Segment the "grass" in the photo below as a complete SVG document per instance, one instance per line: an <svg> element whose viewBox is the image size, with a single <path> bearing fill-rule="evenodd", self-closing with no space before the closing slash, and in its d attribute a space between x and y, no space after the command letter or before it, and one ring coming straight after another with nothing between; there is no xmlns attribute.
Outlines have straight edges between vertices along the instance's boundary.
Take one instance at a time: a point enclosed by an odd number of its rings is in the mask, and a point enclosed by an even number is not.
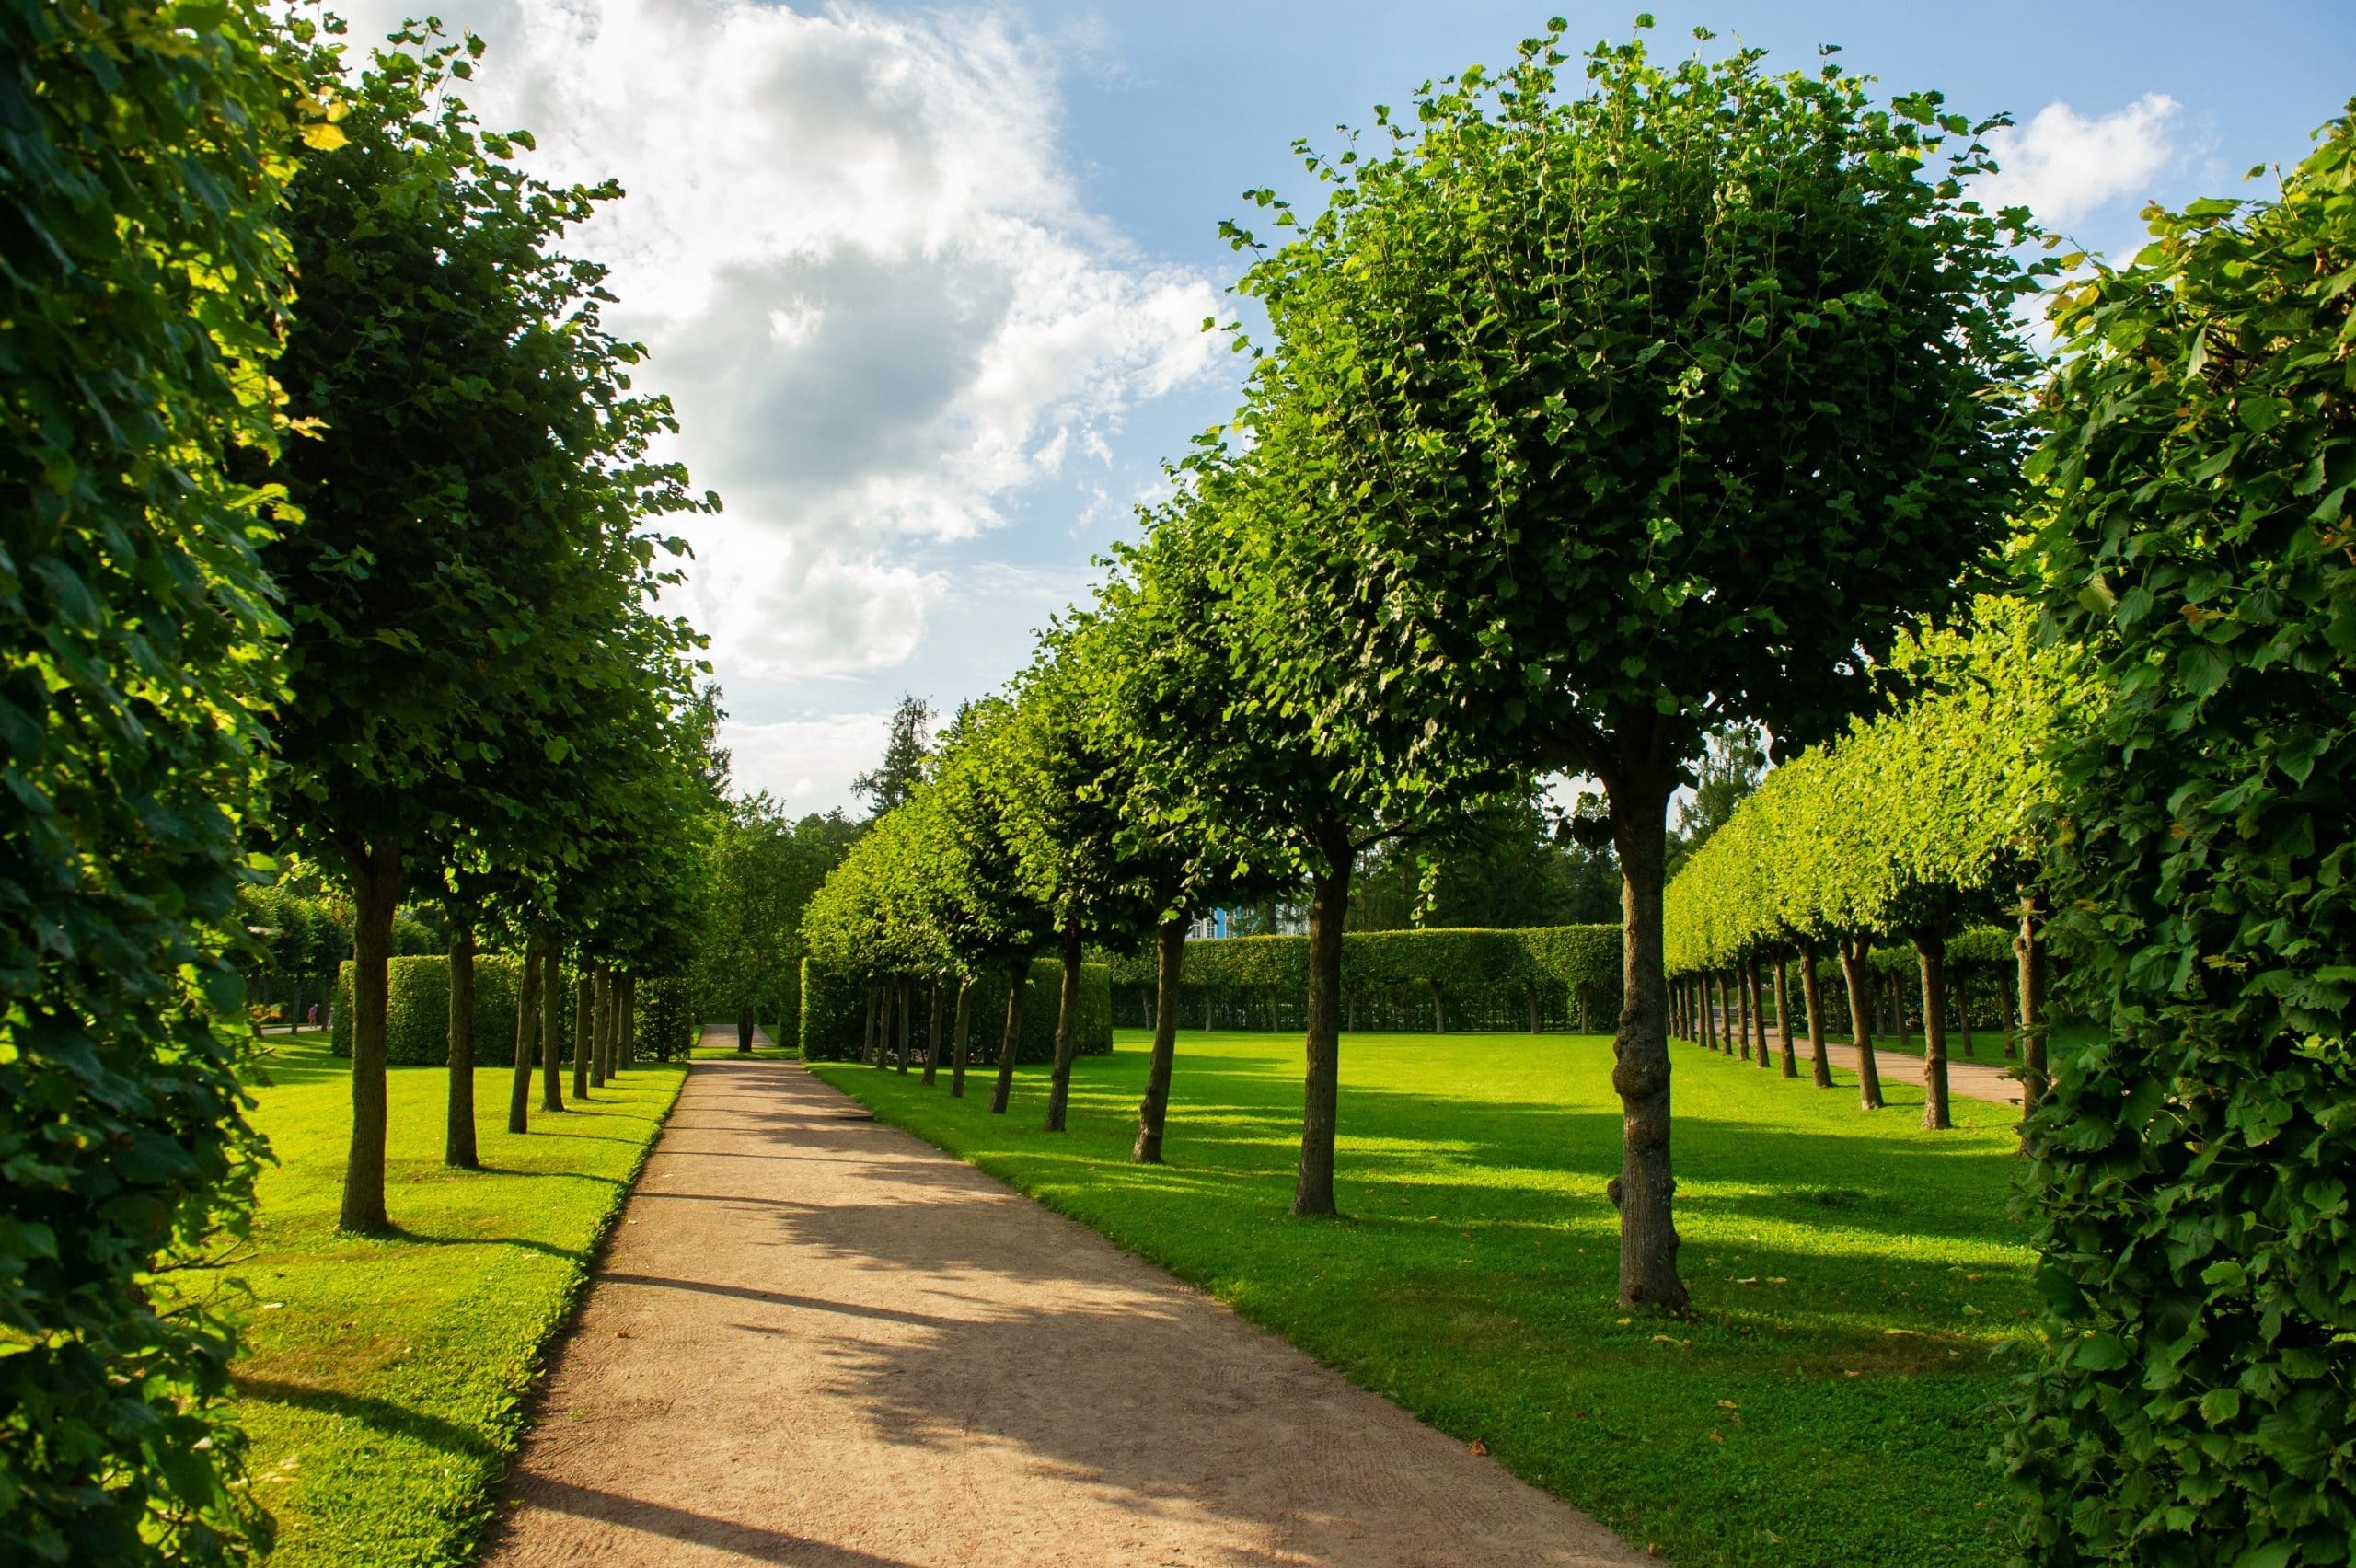
<svg viewBox="0 0 2356 1568"><path fill-rule="evenodd" d="M440 1067L390 1068L387 1199L397 1234L358 1239L335 1228L350 1117L348 1065L329 1055L323 1032L274 1037L253 1120L270 1137L279 1164L261 1176L253 1237L213 1287L247 1335L235 1372L255 1499L275 1518L274 1568L330 1564L425 1568L467 1562L521 1435L522 1401L539 1371L542 1353L567 1320L582 1280L684 1078L683 1066L641 1065L560 1117L537 1113L525 1136L504 1131L509 1074L503 1066L477 1072L480 1172L452 1171L442 1164L447 1072Z"/></svg>
<svg viewBox="0 0 2356 1568"><path fill-rule="evenodd" d="M1045 1074L1026 1069L1009 1116L988 1117L987 1077L961 1102L912 1078L846 1063L814 1069L879 1113L1214 1294L1333 1366L1623 1532L1682 1564L1977 1565L2003 1562L2012 1507L1988 1461L1992 1407L2007 1389L2004 1352L2029 1313L2029 1254L2008 1209L2015 1139L2010 1109L1958 1099L1953 1133L1919 1130L1920 1090L1892 1084L1887 1112L1859 1112L1851 1074L1830 1092L1688 1046L1674 1046L1679 1222L1695 1309L1684 1321L1623 1313L1615 1301L1617 1218L1603 1188L1618 1167L1620 1127L1604 1037L1345 1035L1336 1222L1289 1216L1300 1092L1298 1039L1262 1033L1181 1033L1165 1168L1126 1162L1145 1068L1144 1034L1123 1031L1114 1055L1078 1064L1068 1136L1040 1133Z"/></svg>

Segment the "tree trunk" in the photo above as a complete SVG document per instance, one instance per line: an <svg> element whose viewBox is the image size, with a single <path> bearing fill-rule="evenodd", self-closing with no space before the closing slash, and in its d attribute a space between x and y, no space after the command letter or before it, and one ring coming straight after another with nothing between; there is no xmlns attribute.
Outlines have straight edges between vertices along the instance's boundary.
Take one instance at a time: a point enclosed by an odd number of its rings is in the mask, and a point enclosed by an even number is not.
<svg viewBox="0 0 2356 1568"><path fill-rule="evenodd" d="M2048 1010L2049 964L2041 928L2047 904L2041 892L2025 889L2021 897L2019 925L2015 940L2020 1023L2024 1124L2041 1103L2048 1090ZM2028 1144L2024 1132L2024 1151Z"/></svg>
<svg viewBox="0 0 2356 1568"><path fill-rule="evenodd" d="M864 983L864 1022L860 1060L874 1065L881 1065L881 1049L878 1043L878 1013L879 987L876 982L871 980Z"/></svg>
<svg viewBox="0 0 2356 1568"><path fill-rule="evenodd" d="M1838 948L1852 1020L1853 1042L1858 1056L1860 1103L1864 1110L1879 1110L1885 1105L1878 1077L1870 1016L1870 994L1864 959L1865 946L1862 940L1843 937Z"/></svg>
<svg viewBox="0 0 2356 1568"><path fill-rule="evenodd" d="M1766 991L1761 982L1757 961L1753 958L1745 961L1743 981L1747 994L1749 1009L1752 1020L1752 1043L1755 1048L1757 1065L1762 1069L1771 1068L1773 1060L1769 1043L1766 1011Z"/></svg>
<svg viewBox="0 0 2356 1568"><path fill-rule="evenodd" d="M1053 1132L1067 1131L1069 1080L1076 1050L1082 955L1081 931L1077 918L1068 920L1062 934L1061 983L1049 1097L1043 1130Z"/></svg>
<svg viewBox="0 0 2356 1568"><path fill-rule="evenodd" d="M1577 988L1577 1002L1580 1033L1592 1033L1590 999L1588 988L1583 985Z"/></svg>
<svg viewBox="0 0 2356 1568"><path fill-rule="evenodd" d="M603 1081L611 1081L614 1076L613 1044L614 976L610 969L600 966L595 973L592 994L591 1052L596 1066L596 1076Z"/></svg>
<svg viewBox="0 0 2356 1568"><path fill-rule="evenodd" d="M1334 1168L1338 1104L1338 1054L1343 940L1354 855L1345 831L1328 826L1318 835L1323 867L1313 878L1310 916L1303 1122L1293 1214L1303 1216L1334 1215Z"/></svg>
<svg viewBox="0 0 2356 1568"><path fill-rule="evenodd" d="M1737 1039L1739 1057L1746 1063L1750 1062L1755 1012L1755 973L1746 959L1738 963L1733 972L1732 978L1735 997Z"/></svg>
<svg viewBox="0 0 2356 1568"><path fill-rule="evenodd" d="M1951 1129L1948 1071L1946 1037L1946 982L1944 937L1934 933L1914 937L1920 965L1923 1012L1926 1101L1921 1124L1927 1130Z"/></svg>
<svg viewBox="0 0 2356 1568"><path fill-rule="evenodd" d="M756 1011L751 1005L740 1003L737 1018L737 1054L750 1055L754 1048L754 1040L757 1028Z"/></svg>
<svg viewBox="0 0 2356 1568"><path fill-rule="evenodd" d="M1189 927L1183 917L1161 920L1157 936L1157 998L1147 1087L1139 1110L1139 1128L1133 1148L1134 1163L1161 1163L1172 1068L1184 947Z"/></svg>
<svg viewBox="0 0 2356 1568"><path fill-rule="evenodd" d="M1542 1032L1542 1020L1541 998L1538 989L1534 986L1528 991L1527 997L1530 1033L1536 1035Z"/></svg>
<svg viewBox="0 0 2356 1568"><path fill-rule="evenodd" d="M1777 1032L1781 1042L1780 1062L1783 1078L1796 1080L1797 1074L1796 1049L1788 1012L1789 992L1785 962L1779 958L1774 968L1774 996Z"/></svg>
<svg viewBox="0 0 2356 1568"><path fill-rule="evenodd" d="M904 1076L910 1070L912 1054L914 983L912 979L903 976L897 986L899 1008L897 1070Z"/></svg>
<svg viewBox="0 0 2356 1568"><path fill-rule="evenodd" d="M937 974L929 979L927 1050L921 1082L930 1087L935 1083L941 1056L942 1014L941 980Z"/></svg>
<svg viewBox="0 0 2356 1568"><path fill-rule="evenodd" d="M968 1057L969 1016L972 984L970 977L960 974L954 1012L951 1097L960 1099L964 1097Z"/></svg>
<svg viewBox="0 0 2356 1568"><path fill-rule="evenodd" d="M2018 987L2016 984L2012 986L1999 986L1998 990L2000 1021L2004 1032L2004 1057L2009 1060L2017 1058L2018 1054L2016 999Z"/></svg>
<svg viewBox="0 0 2356 1568"><path fill-rule="evenodd" d="M1704 1050L1713 1050L1716 1048L1715 1025L1715 1021L1711 994L1711 977L1706 972L1699 978L1700 1020L1699 1041Z"/></svg>
<svg viewBox="0 0 2356 1568"><path fill-rule="evenodd" d="M1673 1224L1674 1182L1671 1159L1671 1067L1665 1033L1666 991L1663 940L1664 848L1667 804L1673 788L1666 779L1641 787L1624 778L1609 787L1612 828L1623 872L1623 1003L1614 1046L1613 1085L1624 1106L1623 1167L1607 1190L1622 1218L1619 1295L1622 1304L1682 1312L1689 1297L1678 1270L1679 1238Z"/></svg>
<svg viewBox="0 0 2356 1568"><path fill-rule="evenodd" d="M564 1109L561 1082L561 1029L560 1010L561 994L560 951L554 940L543 938L541 961L543 972L541 987L540 1045L543 1084L543 1111L560 1113Z"/></svg>
<svg viewBox="0 0 2356 1568"><path fill-rule="evenodd" d="M1950 1020L1958 1033L1963 1053L1968 1059L1976 1057L1969 991L1969 965L1958 963L1953 966L1950 987L1954 1007L1953 1016Z"/></svg>
<svg viewBox="0 0 2356 1568"><path fill-rule="evenodd" d="M1213 1026L1212 997L1210 988L1206 986L1203 996L1203 1013L1204 1019L1203 1029L1205 1032L1209 1032Z"/></svg>
<svg viewBox="0 0 2356 1568"><path fill-rule="evenodd" d="M1446 1033L1446 1023L1444 997L1441 984L1437 981L1429 982L1432 997L1435 1034Z"/></svg>
<svg viewBox="0 0 2356 1568"><path fill-rule="evenodd" d="M449 906L447 1059L448 1081L445 1164L460 1169L479 1169L474 1092L476 977L475 974L476 937L470 910Z"/></svg>
<svg viewBox="0 0 2356 1568"><path fill-rule="evenodd" d="M609 1078L618 1077L624 1066L635 1065L635 974L625 972L618 979L619 991L617 1013L617 1039L614 1058L610 1066Z"/></svg>
<svg viewBox="0 0 2356 1568"><path fill-rule="evenodd" d="M1022 1016L1030 967L1029 954L1010 961L1009 974L1010 989L1003 1038L989 1111L990 1114L1002 1114L1008 1110L1020 1042Z"/></svg>
<svg viewBox="0 0 2356 1568"><path fill-rule="evenodd" d="M1811 942L1802 947L1801 965L1803 1000L1807 1014L1814 1087L1833 1088L1827 1044L1820 977L1818 969L1819 955L1815 944Z"/></svg>
<svg viewBox="0 0 2356 1568"><path fill-rule="evenodd" d="M509 1129L512 1133L527 1133L530 1098L533 1037L537 1020L538 996L541 970L537 962L539 936L536 930L527 936L526 948L518 986L518 1013L512 1065Z"/></svg>
<svg viewBox="0 0 2356 1568"><path fill-rule="evenodd" d="M397 844L382 844L356 851L350 856L354 887L353 1025L351 1088L352 1121L340 1216L341 1229L373 1233L389 1228L384 1203L384 1168L387 1135L387 1018L391 938L402 875L402 851Z"/></svg>
<svg viewBox="0 0 2356 1568"><path fill-rule="evenodd" d="M594 1007L594 983L589 967L584 963L577 974L574 986L573 1052L574 1062L573 1096L576 1101L586 1100L591 1087L602 1087L605 1080L602 1061L597 1059L592 1044L592 1013Z"/></svg>

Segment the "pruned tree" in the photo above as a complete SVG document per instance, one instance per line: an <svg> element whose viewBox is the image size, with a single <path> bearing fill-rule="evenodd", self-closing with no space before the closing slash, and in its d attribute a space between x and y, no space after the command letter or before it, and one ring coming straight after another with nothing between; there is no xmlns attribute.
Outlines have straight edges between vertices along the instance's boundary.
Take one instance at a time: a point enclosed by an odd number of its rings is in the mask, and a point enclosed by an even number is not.
<svg viewBox="0 0 2356 1568"><path fill-rule="evenodd" d="M348 86L334 51L317 51L307 63L321 94L340 95L339 143L311 151L295 179L288 228L306 288L280 370L291 403L318 427L287 449L283 478L306 522L265 552L288 609L289 693L279 718L277 796L283 830L348 878L354 900L352 1133L341 1220L351 1230L383 1229L385 967L393 916L407 882L438 865L454 824L479 833L530 819L523 773L573 757L572 713L618 673L582 659L586 647L627 619L614 599L639 587L661 545L632 532L638 516L694 507L678 467L646 461L646 443L672 426L666 404L629 396L629 369L641 353L603 327L603 269L555 254L554 242L618 189L547 186L514 165L518 138L481 132L452 88L483 51L479 40L445 41L431 23L402 29Z"/></svg>
<svg viewBox="0 0 2356 1568"><path fill-rule="evenodd" d="M1657 66L1639 41L1600 46L1584 60L1585 89L1565 90L1561 29L1551 29L1498 75L1472 69L1421 96L1409 115L1377 111L1376 147L1309 162L1328 200L1310 219L1263 192L1288 242L1260 256L1242 286L1267 306L1274 337L1253 382L1259 460L1287 476L1300 559L1322 566L1348 652L1333 709L1399 734L1477 737L1496 756L1603 783L1623 882L1627 971L1613 1080L1623 1102L1621 1295L1630 1304L1680 1310L1660 922L1666 812L1706 730L1753 722L1785 742L1820 737L1871 696L1870 663L1903 625L1955 602L1963 575L2000 540L2018 488L2018 383L2030 368L2011 308L2036 282L2013 250L2029 234L2025 212L1982 213L1964 184L1990 163L1976 123L1923 92L1881 103L1830 61L1814 74L1767 75L1756 49Z"/></svg>

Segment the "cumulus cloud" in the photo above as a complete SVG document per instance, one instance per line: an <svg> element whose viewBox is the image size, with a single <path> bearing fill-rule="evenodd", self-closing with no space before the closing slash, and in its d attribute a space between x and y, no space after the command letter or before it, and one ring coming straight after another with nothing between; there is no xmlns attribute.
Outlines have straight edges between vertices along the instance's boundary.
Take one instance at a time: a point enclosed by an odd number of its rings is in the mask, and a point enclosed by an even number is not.
<svg viewBox="0 0 2356 1568"><path fill-rule="evenodd" d="M615 325L650 344L649 383L673 395L684 428L677 453L728 507L723 518L687 527L699 557L682 607L713 634L713 660L733 694L753 686L890 669L920 646L943 583L914 553L1001 527L1025 490L1109 460L1107 439L1133 407L1214 372L1216 344L1198 330L1218 302L1205 277L1140 259L1079 200L1061 145L1056 52L993 12L888 17L848 6L813 15L746 0L454 0L444 15L484 34L492 48L468 96L487 124L532 129L539 170L560 179L618 179L629 191L572 242L614 268ZM398 7L362 0L354 37L379 36Z"/></svg>
<svg viewBox="0 0 2356 1568"><path fill-rule="evenodd" d="M2118 197L2141 197L2174 154L2173 129L2181 107L2173 98L2154 92L2109 113L2090 120L2063 101L2051 102L2025 124L1992 132L1988 140L2001 171L1984 179L1976 194L1991 206L2025 205L2049 225L2074 223Z"/></svg>
<svg viewBox="0 0 2356 1568"><path fill-rule="evenodd" d="M720 741L732 754L732 775L741 790L765 789L794 812L826 811L849 801L849 780L877 766L888 742L891 710L882 709L759 723L723 722Z"/></svg>

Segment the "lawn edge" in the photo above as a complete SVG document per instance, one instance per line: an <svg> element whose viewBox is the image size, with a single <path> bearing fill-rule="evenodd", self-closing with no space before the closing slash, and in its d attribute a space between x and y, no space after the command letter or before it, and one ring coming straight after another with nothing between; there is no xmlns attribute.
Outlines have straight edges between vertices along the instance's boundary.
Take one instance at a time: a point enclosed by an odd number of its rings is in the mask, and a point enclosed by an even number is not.
<svg viewBox="0 0 2356 1568"><path fill-rule="evenodd" d="M511 1408L514 1417L501 1436L495 1473L487 1473L479 1493L454 1513L446 1562L460 1565L477 1562L498 1519L498 1505L514 1473L514 1461L542 1417L542 1406L555 1350L572 1337L592 1281L602 1264L618 1222L666 1127L695 1065L691 1058L683 1066L654 1119L653 1130L612 1193L607 1207L595 1221L582 1258L560 1292L546 1332L525 1355L526 1375Z"/></svg>

